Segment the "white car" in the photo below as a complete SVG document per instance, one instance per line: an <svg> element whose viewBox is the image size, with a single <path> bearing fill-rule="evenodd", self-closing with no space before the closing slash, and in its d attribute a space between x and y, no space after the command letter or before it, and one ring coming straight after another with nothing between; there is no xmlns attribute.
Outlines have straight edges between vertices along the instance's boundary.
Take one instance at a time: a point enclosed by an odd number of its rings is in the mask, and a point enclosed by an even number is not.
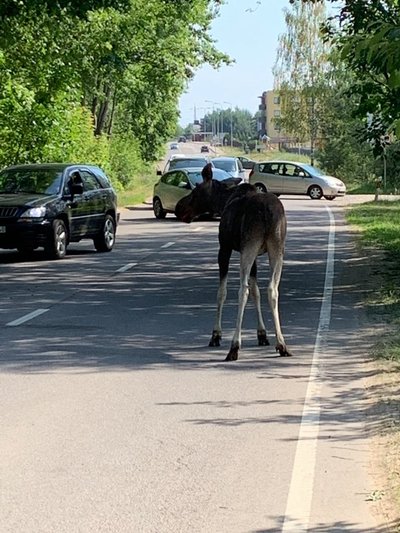
<svg viewBox="0 0 400 533"><path fill-rule="evenodd" d="M346 195L346 186L342 181L335 177L327 175L317 168L307 164L290 161L266 161L255 163L249 175L249 183L255 185L258 190L262 192L269 192L279 195L283 194L300 195L307 195L312 199L320 199L324 196L328 201L340 196Z"/></svg>

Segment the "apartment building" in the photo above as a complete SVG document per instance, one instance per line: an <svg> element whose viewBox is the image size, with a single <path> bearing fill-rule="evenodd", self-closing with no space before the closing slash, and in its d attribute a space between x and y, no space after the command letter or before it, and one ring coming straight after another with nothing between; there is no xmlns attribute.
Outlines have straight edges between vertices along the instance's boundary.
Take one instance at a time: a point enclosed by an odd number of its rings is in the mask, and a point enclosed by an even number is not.
<svg viewBox="0 0 400 533"><path fill-rule="evenodd" d="M271 143L275 143L280 142L285 135L281 129L279 123L279 119L281 115L281 103L279 93L276 91L270 90L268 91L264 91L260 97L261 101L259 107L259 116L257 128L260 137L267 136L270 140Z"/></svg>

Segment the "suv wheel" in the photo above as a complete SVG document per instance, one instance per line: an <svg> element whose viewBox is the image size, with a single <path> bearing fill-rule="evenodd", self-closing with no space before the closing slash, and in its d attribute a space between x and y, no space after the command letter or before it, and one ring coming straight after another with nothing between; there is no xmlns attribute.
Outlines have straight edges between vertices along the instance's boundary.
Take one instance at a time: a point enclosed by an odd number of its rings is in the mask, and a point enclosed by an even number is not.
<svg viewBox="0 0 400 533"><path fill-rule="evenodd" d="M266 193L267 191L267 189L264 184L260 183L256 183L258 184L255 184L255 186L258 192Z"/></svg>
<svg viewBox="0 0 400 533"><path fill-rule="evenodd" d="M322 198L323 194L322 188L317 185L313 185L309 188L308 193L308 194L312 200L313 199L318 200Z"/></svg>
<svg viewBox="0 0 400 533"><path fill-rule="evenodd" d="M116 227L114 219L111 215L106 215L102 228L98 235L93 239L95 248L99 252L107 252L111 251L115 243Z"/></svg>
<svg viewBox="0 0 400 533"><path fill-rule="evenodd" d="M158 197L155 197L153 200L153 208L154 214L157 219L164 219L166 216L166 212L163 208L161 201Z"/></svg>
<svg viewBox="0 0 400 533"><path fill-rule="evenodd" d="M64 221L60 219L55 219L52 224L52 232L45 246L45 252L47 256L51 259L61 259L65 257L66 253L68 238L67 230Z"/></svg>

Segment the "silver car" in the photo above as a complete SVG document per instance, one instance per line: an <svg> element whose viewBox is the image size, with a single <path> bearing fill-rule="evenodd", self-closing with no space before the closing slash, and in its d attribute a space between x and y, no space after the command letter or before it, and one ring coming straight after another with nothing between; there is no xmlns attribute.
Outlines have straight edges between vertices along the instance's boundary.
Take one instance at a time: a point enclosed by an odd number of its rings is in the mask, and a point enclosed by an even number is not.
<svg viewBox="0 0 400 533"><path fill-rule="evenodd" d="M203 181L201 174L203 167L196 168L176 169L164 173L154 187L153 196L153 208L154 214L157 219L164 219L167 213L174 213L176 205L180 199L190 194L195 187ZM213 168L213 179L220 181L229 180L235 185L239 184L242 180L234 178L224 171L219 169Z"/></svg>
<svg viewBox="0 0 400 533"><path fill-rule="evenodd" d="M325 174L317 168L307 164L289 161L266 161L266 162L256 162L249 176L249 182L257 187L259 191L263 192L267 191L278 195L282 194L307 195L312 199L320 199L324 196L328 201L340 196L346 195L346 185L339 179Z"/></svg>
<svg viewBox="0 0 400 533"><path fill-rule="evenodd" d="M220 156L222 157L215 157L211 159L211 161L214 167L221 169L229 173L233 177L238 178L245 179L245 171L240 160L236 157L226 157Z"/></svg>

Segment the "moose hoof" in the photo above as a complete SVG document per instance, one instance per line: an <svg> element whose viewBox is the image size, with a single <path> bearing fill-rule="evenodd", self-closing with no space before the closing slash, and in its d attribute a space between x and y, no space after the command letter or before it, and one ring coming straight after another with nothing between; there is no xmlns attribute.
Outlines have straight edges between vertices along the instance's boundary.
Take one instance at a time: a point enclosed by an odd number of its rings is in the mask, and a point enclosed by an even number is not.
<svg viewBox="0 0 400 533"><path fill-rule="evenodd" d="M285 345L279 344L276 347L276 351L280 353L278 354L283 357L291 357L292 355L287 349Z"/></svg>
<svg viewBox="0 0 400 533"><path fill-rule="evenodd" d="M220 345L221 338L221 334L215 331L213 331L212 336L209 343L209 347L219 347Z"/></svg>
<svg viewBox="0 0 400 533"><path fill-rule="evenodd" d="M226 357L225 361L235 361L239 358L238 357L239 346L231 346L230 350L227 356Z"/></svg>
<svg viewBox="0 0 400 533"><path fill-rule="evenodd" d="M257 332L258 344L260 346L267 346L270 344L269 342L265 331L259 331Z"/></svg>

